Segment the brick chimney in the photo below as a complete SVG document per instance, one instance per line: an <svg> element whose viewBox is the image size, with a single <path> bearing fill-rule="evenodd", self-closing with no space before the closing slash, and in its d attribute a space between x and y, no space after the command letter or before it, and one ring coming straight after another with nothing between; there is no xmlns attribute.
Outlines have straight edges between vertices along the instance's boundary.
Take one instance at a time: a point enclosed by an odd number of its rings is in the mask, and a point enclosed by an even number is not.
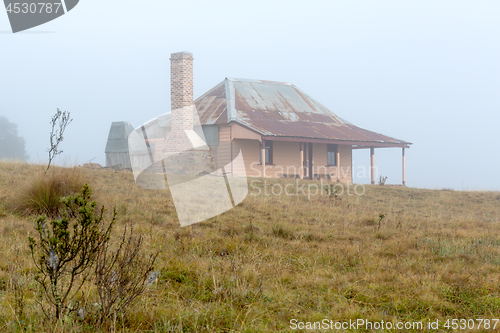
<svg viewBox="0 0 500 333"><path fill-rule="evenodd" d="M168 155L182 152L206 145L204 141L197 135L193 129L193 116L195 112L195 108L193 98L193 55L188 52L171 53L171 130L165 141L162 153L164 158Z"/></svg>
<svg viewBox="0 0 500 333"><path fill-rule="evenodd" d="M192 53L186 52L171 53L171 109L172 129L179 130L193 130L193 115L192 111L193 103L193 57Z"/></svg>

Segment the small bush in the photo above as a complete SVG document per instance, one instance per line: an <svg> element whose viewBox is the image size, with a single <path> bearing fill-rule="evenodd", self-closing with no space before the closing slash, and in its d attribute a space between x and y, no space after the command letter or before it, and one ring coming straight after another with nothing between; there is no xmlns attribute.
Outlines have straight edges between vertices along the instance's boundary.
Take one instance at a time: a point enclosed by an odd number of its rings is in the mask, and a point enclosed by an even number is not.
<svg viewBox="0 0 500 333"><path fill-rule="evenodd" d="M42 295L53 311L46 309L42 304L42 310L47 317L58 319L76 308L68 303L74 298L89 276L90 270L94 265L99 257L99 252L106 248L109 241L111 230L115 222L116 212L114 212L109 222L103 221L104 206L98 211L96 201L91 201L91 188L85 183L80 193L67 197L62 200L65 206L64 217L60 220L52 220L48 222L46 216L40 216L36 222L37 239L29 236L29 248L38 273L35 279L42 288Z"/></svg>
<svg viewBox="0 0 500 333"><path fill-rule="evenodd" d="M95 270L95 282L99 296L100 302L99 326L118 314L123 313L130 306L132 302L142 294L148 286L155 282L160 273L158 272L153 272L153 267L157 257L158 253L147 256L141 250L143 241L141 236L135 236L133 232L133 226L130 226L130 232L126 226L115 250L110 249L110 242L105 242L98 252Z"/></svg>
<svg viewBox="0 0 500 333"><path fill-rule="evenodd" d="M81 169L77 168L52 168L49 172L36 175L23 186L21 186L10 203L10 208L12 211L22 215L39 215L44 214L50 217L55 217L59 216L60 210L63 205L61 201L62 198L79 192L85 182Z"/></svg>

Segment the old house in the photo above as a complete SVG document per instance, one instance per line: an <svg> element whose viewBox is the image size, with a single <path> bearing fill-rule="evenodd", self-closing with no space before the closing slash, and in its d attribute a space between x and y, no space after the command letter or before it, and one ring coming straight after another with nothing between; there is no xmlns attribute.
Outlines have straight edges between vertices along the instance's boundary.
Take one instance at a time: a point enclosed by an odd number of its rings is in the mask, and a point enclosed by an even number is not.
<svg viewBox="0 0 500 333"><path fill-rule="evenodd" d="M188 107L193 101L193 58L191 52L172 53L171 64L171 86L172 112L158 117L142 126L142 133L150 132L149 136L144 138L148 141L148 151L144 150L144 159L151 160L151 164L160 159L162 153L169 149L168 139L172 128L180 128L188 124L186 128L190 128L207 142L218 162L215 167L223 165L220 161L230 161L241 152L245 164L231 165L226 168L226 172L236 176L301 178L306 179L323 178L344 183L352 183L352 150L357 149L371 149L371 182L375 184L374 159L375 148L402 147L403 185L405 181L404 172L404 151L411 143L367 130L354 125L341 118L306 93L290 83L243 79L227 78L194 101L194 107Z"/></svg>

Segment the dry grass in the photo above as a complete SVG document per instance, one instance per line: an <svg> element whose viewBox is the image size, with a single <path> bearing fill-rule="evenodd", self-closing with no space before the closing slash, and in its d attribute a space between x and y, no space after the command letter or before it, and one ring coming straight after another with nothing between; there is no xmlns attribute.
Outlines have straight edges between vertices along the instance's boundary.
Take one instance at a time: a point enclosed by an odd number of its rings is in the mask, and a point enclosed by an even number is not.
<svg viewBox="0 0 500 333"><path fill-rule="evenodd" d="M161 250L156 269L162 271L158 281L150 287L143 298L122 318L116 318L116 330L136 332L265 332L290 331L289 321L294 318L304 321L355 319L394 321L458 318L495 318L500 310L500 194L496 192L465 192L378 186L367 186L364 196L342 194L340 201L325 194L313 196L293 195L271 196L250 194L238 207L210 220L183 228L179 228L173 203L168 191L146 190L136 187L131 172L107 170L80 170L84 176L93 179L93 190L108 208L116 206L119 215L115 234L120 235L127 222L133 221L137 232L143 234L145 246L152 250ZM0 264L0 331L59 332L94 332L86 322L70 318L54 327L44 321L35 301L36 285L33 281L34 269L29 257L27 238L33 231L33 220L6 212L6 202L11 200L13 190L30 174L37 171L39 167L25 164L0 163L0 252L4 257ZM25 303L23 316L16 314L16 287L20 282L23 286ZM267 180L271 184L296 183L292 180ZM89 303L94 291L85 290L83 296ZM379 213L386 216L378 229Z"/></svg>
<svg viewBox="0 0 500 333"><path fill-rule="evenodd" d="M44 214L48 216L55 217L59 215L59 210L62 206L61 199L66 196L79 192L85 182L88 182L83 175L81 169L77 168L52 167L46 172L39 167L34 167L29 175L23 174L23 179L19 178L19 185L14 189L14 193L11 200L7 200L7 209L12 212L27 216L35 214ZM30 167L26 164L16 163L9 163L12 167L24 170Z"/></svg>

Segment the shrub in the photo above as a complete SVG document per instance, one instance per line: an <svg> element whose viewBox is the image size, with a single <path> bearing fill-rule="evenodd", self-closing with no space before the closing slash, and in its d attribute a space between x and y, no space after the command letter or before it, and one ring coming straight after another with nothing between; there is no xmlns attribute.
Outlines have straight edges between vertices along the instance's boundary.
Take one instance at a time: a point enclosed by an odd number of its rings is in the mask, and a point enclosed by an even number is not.
<svg viewBox="0 0 500 333"><path fill-rule="evenodd" d="M153 266L158 254L151 255L147 256L141 253L142 241L142 237L134 235L132 225L129 232L126 227L119 241L116 250L110 249L110 242L106 242L99 250L95 268L95 281L100 301L100 311L98 323L100 325L118 314L123 313L132 302L145 291L146 287L155 281L159 275L159 272L153 272Z"/></svg>
<svg viewBox="0 0 500 333"><path fill-rule="evenodd" d="M63 197L77 193L83 186L86 181L81 169L75 167L73 168L53 168L45 174L41 173L36 175L23 186L21 186L10 203L10 209L14 212L24 215L30 215L34 214L39 215L44 214L49 217L56 217L60 215L60 210L63 206L61 200Z"/></svg>
<svg viewBox="0 0 500 333"><path fill-rule="evenodd" d="M98 312L94 320L98 325L102 325L126 310L158 277L160 273L152 269L159 253L148 256L142 253L143 237L134 235L133 228L125 228L123 234L116 242L111 239L111 232L116 220L116 209L107 223L104 219L104 205L98 210L96 201L91 201L92 192L88 184L84 184L80 192L62 199L63 206L61 219L48 222L44 215L40 216L36 222L37 240L29 236L29 247L37 272L35 279L41 287L41 305L44 314L50 319L61 319L73 312L78 314L79 319L84 319L85 299L77 300L79 293L88 281L94 281L99 299ZM18 308L23 309L23 304L19 303Z"/></svg>
<svg viewBox="0 0 500 333"><path fill-rule="evenodd" d="M29 245L33 260L36 266L38 274L35 279L41 285L42 295L53 309L51 312L42 305L43 312L49 318L60 318L75 308L74 303L71 307L69 303L81 288L90 274L90 270L94 265L97 259L99 250L106 246L109 240L111 229L115 221L116 211L112 216L111 221L107 224L103 221L104 207L97 211L95 201L91 201L91 188L85 183L80 193L63 199L65 207L63 219L48 222L45 216L40 216L36 222L37 240L29 236Z"/></svg>

